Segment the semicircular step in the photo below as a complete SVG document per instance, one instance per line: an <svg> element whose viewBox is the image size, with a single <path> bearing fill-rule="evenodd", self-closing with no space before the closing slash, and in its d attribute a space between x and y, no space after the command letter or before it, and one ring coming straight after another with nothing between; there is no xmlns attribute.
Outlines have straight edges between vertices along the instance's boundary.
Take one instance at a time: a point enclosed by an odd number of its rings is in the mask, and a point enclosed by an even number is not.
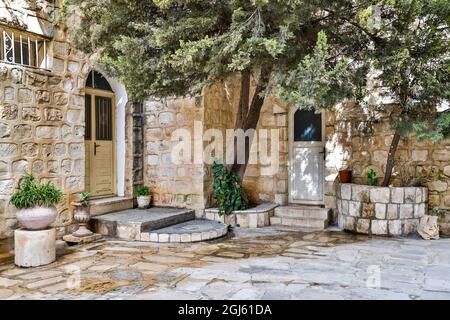
<svg viewBox="0 0 450 320"><path fill-rule="evenodd" d="M179 243L196 242L210 240L225 236L228 232L228 225L224 224L220 222L201 219L196 219L155 230L143 231L141 234L141 241L164 243Z"/></svg>

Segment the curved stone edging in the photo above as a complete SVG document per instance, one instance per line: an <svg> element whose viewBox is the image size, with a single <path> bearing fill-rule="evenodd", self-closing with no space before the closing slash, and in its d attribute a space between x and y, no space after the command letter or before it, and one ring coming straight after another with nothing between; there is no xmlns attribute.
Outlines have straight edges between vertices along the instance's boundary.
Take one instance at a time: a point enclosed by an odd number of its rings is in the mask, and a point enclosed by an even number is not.
<svg viewBox="0 0 450 320"><path fill-rule="evenodd" d="M382 187L353 184L338 184L337 203L339 215L339 225L346 230L363 234L384 235L398 236L399 235L406 235L415 232L419 223L419 219L427 213L428 189L423 187Z"/></svg>
<svg viewBox="0 0 450 320"><path fill-rule="evenodd" d="M216 221L229 225L234 226L238 226L242 228L258 228L270 225L270 219L274 214L274 209L279 205L270 203L263 203L256 206L246 210L241 210L235 211L229 215L219 215L219 211L217 208L213 208L205 209L205 217L207 220Z"/></svg>
<svg viewBox="0 0 450 320"><path fill-rule="evenodd" d="M193 220L153 231L141 233L141 241L164 243L185 243L211 240L225 236L228 232L228 225L221 223L201 219L197 220Z"/></svg>

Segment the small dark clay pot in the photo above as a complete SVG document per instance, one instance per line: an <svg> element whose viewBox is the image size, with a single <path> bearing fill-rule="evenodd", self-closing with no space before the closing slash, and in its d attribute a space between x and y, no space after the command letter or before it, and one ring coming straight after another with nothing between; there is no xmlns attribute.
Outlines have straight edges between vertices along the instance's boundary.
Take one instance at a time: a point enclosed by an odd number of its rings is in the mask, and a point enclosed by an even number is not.
<svg viewBox="0 0 450 320"><path fill-rule="evenodd" d="M343 170L339 171L339 179L341 183L351 183L352 177L352 171L350 170Z"/></svg>

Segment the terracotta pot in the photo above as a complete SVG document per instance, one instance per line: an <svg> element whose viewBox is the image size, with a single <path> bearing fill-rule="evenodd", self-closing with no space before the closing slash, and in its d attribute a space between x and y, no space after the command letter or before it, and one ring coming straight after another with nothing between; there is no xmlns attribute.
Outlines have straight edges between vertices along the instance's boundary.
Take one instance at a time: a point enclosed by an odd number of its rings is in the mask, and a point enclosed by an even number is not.
<svg viewBox="0 0 450 320"><path fill-rule="evenodd" d="M23 227L28 230L42 230L46 228L56 220L58 213L54 206L47 207L35 206L37 207L20 209L16 214L16 218Z"/></svg>
<svg viewBox="0 0 450 320"><path fill-rule="evenodd" d="M74 219L79 225L78 229L74 232L72 234L73 236L78 237L84 237L89 236L93 234L93 232L88 229L87 226L91 218L90 213L90 207L89 205L85 207L80 204L80 203L75 202L71 204L75 206L74 213Z"/></svg>
<svg viewBox="0 0 450 320"><path fill-rule="evenodd" d="M138 208L142 208L140 209L146 208L148 207L150 203L151 197L150 195L146 196L137 196L137 198Z"/></svg>
<svg viewBox="0 0 450 320"><path fill-rule="evenodd" d="M352 171L350 170L343 170L339 171L339 179L341 183L351 183L352 177Z"/></svg>

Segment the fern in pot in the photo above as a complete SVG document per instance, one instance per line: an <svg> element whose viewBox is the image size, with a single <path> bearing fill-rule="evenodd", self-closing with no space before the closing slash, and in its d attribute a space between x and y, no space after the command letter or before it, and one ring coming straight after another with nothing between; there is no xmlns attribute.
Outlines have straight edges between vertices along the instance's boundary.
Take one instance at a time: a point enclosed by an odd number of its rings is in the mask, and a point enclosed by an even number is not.
<svg viewBox="0 0 450 320"><path fill-rule="evenodd" d="M16 214L16 218L23 227L28 230L42 230L46 228L56 220L58 213L55 206L60 202L63 197L63 193L50 182L37 184L33 175L27 174L19 185L19 189L11 197L10 201L18 210Z"/></svg>
<svg viewBox="0 0 450 320"><path fill-rule="evenodd" d="M143 209L149 207L151 198L149 187L145 186L140 186L136 191L136 195L137 199L138 207L139 208Z"/></svg>

